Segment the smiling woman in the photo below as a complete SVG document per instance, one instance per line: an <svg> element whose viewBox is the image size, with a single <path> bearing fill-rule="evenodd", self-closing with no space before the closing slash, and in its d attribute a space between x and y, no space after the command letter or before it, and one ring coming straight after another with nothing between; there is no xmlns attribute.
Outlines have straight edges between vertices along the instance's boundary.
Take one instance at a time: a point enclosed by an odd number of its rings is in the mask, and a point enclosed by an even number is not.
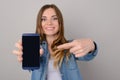
<svg viewBox="0 0 120 80"><path fill-rule="evenodd" d="M59 28L58 19L56 14L54 10L55 9L50 8L46 10L45 10L42 16L42 23L41 21L42 25L42 28L44 32L45 34L46 32L46 36L53 36L54 37L57 33Z"/></svg>
<svg viewBox="0 0 120 80"><path fill-rule="evenodd" d="M97 47L96 43L92 40L87 38L85 39L78 39L70 41L65 39L64 34L64 29L63 18L61 12L57 6L53 4L45 4L40 10L37 17L36 33L40 34L40 43L41 41L40 47L41 45L40 52L40 68L32 71L32 80L68 80L82 80L76 60L82 60L87 61L92 59L96 56L97 52ZM22 61L22 48L21 41L20 41L16 43L17 45L15 46L19 49L12 52L14 53L18 56L18 60L21 61ZM55 78L56 76L56 79Z"/></svg>

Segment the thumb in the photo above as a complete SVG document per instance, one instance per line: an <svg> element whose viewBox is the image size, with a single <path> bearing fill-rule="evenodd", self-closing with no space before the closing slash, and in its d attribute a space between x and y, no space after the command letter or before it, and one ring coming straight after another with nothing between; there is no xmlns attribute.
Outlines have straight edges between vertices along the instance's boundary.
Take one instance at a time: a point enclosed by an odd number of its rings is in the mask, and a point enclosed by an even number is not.
<svg viewBox="0 0 120 80"><path fill-rule="evenodd" d="M40 51L39 49L40 56L42 56L44 52L43 48L40 46Z"/></svg>

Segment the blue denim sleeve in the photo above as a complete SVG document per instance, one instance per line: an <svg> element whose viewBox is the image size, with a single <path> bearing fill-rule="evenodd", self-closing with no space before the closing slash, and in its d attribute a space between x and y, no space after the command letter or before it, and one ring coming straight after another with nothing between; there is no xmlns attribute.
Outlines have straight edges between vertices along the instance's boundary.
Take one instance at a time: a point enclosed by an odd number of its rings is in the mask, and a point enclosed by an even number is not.
<svg viewBox="0 0 120 80"><path fill-rule="evenodd" d="M96 43L94 41L95 49L95 50L91 52L90 52L86 55L82 57L76 58L76 60L84 61L88 61L93 59L97 54L98 52L98 48Z"/></svg>

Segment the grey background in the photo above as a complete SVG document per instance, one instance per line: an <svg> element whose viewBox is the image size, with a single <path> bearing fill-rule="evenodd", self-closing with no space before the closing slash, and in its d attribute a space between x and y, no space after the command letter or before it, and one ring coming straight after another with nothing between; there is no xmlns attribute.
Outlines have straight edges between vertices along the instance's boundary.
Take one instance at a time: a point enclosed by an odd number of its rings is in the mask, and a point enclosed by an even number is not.
<svg viewBox="0 0 120 80"><path fill-rule="evenodd" d="M40 7L47 3L53 3L57 5L59 7L63 14L65 23L65 34L68 39L89 38L93 38L91 39L95 40L98 45L99 52L95 59L91 61L87 62L78 62L84 80L120 80L120 35L120 4L120 0L0 0L0 80L30 80L30 73L27 71L22 70L21 65L17 60L15 55L12 54L12 49L16 49L14 45L16 41L21 38L21 34L25 32L33 32L35 31L36 19L37 14Z"/></svg>

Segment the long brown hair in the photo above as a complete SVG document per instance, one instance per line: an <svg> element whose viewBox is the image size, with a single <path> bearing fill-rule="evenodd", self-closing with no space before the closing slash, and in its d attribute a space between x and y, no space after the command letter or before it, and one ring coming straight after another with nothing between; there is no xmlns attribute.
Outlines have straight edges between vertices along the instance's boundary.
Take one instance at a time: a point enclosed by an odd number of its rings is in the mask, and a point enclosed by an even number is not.
<svg viewBox="0 0 120 80"><path fill-rule="evenodd" d="M37 17L36 29L36 33L40 34L40 41L43 42L41 41L46 41L46 37L43 31L41 23L41 20L43 12L47 9L50 8L54 9L58 18L59 29L56 40L54 40L51 46L51 48L53 52L53 54L51 55L54 59L54 67L57 67L57 65L61 66L64 56L68 57L67 58L68 61L69 51L68 50L64 51L65 50L58 50L56 47L61 44L66 43L67 43L67 41L64 36L64 26L63 17L61 13L61 12L56 5L52 4L47 4L43 6L40 10Z"/></svg>

